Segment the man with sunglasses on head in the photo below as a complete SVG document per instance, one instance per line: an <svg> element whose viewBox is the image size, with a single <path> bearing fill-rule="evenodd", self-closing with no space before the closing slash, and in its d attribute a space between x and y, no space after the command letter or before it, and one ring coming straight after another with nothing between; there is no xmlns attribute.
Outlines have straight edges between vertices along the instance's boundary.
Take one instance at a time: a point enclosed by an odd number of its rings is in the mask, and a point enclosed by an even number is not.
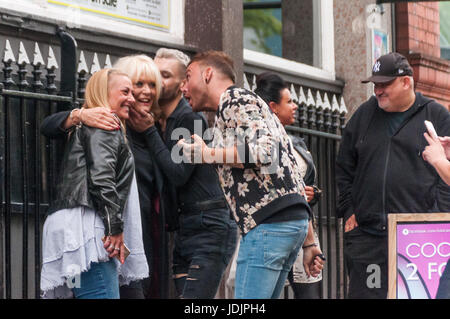
<svg viewBox="0 0 450 319"><path fill-rule="evenodd" d="M438 175L431 165L422 159L422 152L428 144L424 137L425 127L424 120L432 121L439 136L448 136L450 132L450 115L448 110L437 102L414 91L413 70L405 57L398 53L390 53L379 57L372 68L372 76L361 82L374 84L374 95L360 106L348 122L344 130L336 165L336 176L339 189L339 198L337 216L344 219L344 256L349 276L349 285L348 298L387 298L387 262L388 250L387 229L389 213L426 213L450 211L450 189Z"/></svg>

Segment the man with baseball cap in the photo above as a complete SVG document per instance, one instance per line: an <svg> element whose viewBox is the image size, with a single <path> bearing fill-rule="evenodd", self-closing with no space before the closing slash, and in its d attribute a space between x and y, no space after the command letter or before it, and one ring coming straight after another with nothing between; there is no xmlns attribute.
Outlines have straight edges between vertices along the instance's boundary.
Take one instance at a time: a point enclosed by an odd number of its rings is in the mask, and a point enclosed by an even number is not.
<svg viewBox="0 0 450 319"><path fill-rule="evenodd" d="M421 213L450 211L450 189L442 180L434 169L422 157L422 152L428 144L424 137L425 127L424 120L432 121L439 136L450 136L450 115L447 109L433 100L414 91L413 70L405 57L398 53L389 53L378 58L372 68L372 76L361 82L374 84L374 95L361 105L348 122L344 131L336 164L336 176L339 189L339 197L337 216L344 219L345 224L344 237L344 254L349 276L349 298L387 298L387 258L388 254L387 231L387 213Z"/></svg>

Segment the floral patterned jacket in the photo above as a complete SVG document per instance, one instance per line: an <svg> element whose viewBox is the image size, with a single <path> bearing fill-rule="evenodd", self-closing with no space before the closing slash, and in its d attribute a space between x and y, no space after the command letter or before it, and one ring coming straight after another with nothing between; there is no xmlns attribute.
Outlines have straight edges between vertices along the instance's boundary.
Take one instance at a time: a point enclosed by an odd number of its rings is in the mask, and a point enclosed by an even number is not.
<svg viewBox="0 0 450 319"><path fill-rule="evenodd" d="M217 165L219 179L226 198L236 221L244 235L267 218L290 206L302 203L310 213L310 209L304 197L304 183L296 167L297 163L294 155L292 143L283 126L264 101L254 93L248 90L232 86L222 94L215 121L212 138L212 146L220 148L230 147L237 145L239 159L244 162L244 168L237 168L225 163Z"/></svg>

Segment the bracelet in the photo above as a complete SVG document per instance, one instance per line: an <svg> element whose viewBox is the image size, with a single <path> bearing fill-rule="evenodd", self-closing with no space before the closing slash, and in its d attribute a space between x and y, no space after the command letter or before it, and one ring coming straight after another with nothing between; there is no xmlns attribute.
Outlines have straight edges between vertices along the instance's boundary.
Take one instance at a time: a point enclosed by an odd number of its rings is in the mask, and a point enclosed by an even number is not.
<svg viewBox="0 0 450 319"><path fill-rule="evenodd" d="M74 122L73 115L74 110L75 111L76 110L80 111L79 110L78 108L75 108L70 112L69 117L73 125Z"/></svg>
<svg viewBox="0 0 450 319"><path fill-rule="evenodd" d="M71 121L73 126L80 127L81 127L82 123L81 116L84 109L85 108L78 109L80 108L75 108L70 112L69 117ZM78 116L78 124L75 124L73 112L76 110L80 111L79 112L77 118Z"/></svg>
<svg viewBox="0 0 450 319"><path fill-rule="evenodd" d="M314 247L318 245L315 243L313 243L305 246L302 246L302 250L303 249L311 247Z"/></svg>
<svg viewBox="0 0 450 319"><path fill-rule="evenodd" d="M84 108L81 108L79 113L78 116L79 120L79 124L76 126L79 128L82 126L83 122L82 123L82 119L81 115L82 117L82 113L84 110Z"/></svg>

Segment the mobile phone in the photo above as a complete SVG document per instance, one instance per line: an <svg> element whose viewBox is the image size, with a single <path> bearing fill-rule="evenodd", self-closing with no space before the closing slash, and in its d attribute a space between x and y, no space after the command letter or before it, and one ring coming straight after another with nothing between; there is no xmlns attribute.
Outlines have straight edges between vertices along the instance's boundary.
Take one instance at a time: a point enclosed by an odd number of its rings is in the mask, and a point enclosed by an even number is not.
<svg viewBox="0 0 450 319"><path fill-rule="evenodd" d="M438 139L438 136L432 123L431 121L425 120L424 122L427 129L429 135L434 139Z"/></svg>
<svg viewBox="0 0 450 319"><path fill-rule="evenodd" d="M123 245L124 249L124 260L126 260L126 259L130 254L131 253L128 247L125 244ZM119 256L116 256L119 260L120 256L121 255L117 255Z"/></svg>

